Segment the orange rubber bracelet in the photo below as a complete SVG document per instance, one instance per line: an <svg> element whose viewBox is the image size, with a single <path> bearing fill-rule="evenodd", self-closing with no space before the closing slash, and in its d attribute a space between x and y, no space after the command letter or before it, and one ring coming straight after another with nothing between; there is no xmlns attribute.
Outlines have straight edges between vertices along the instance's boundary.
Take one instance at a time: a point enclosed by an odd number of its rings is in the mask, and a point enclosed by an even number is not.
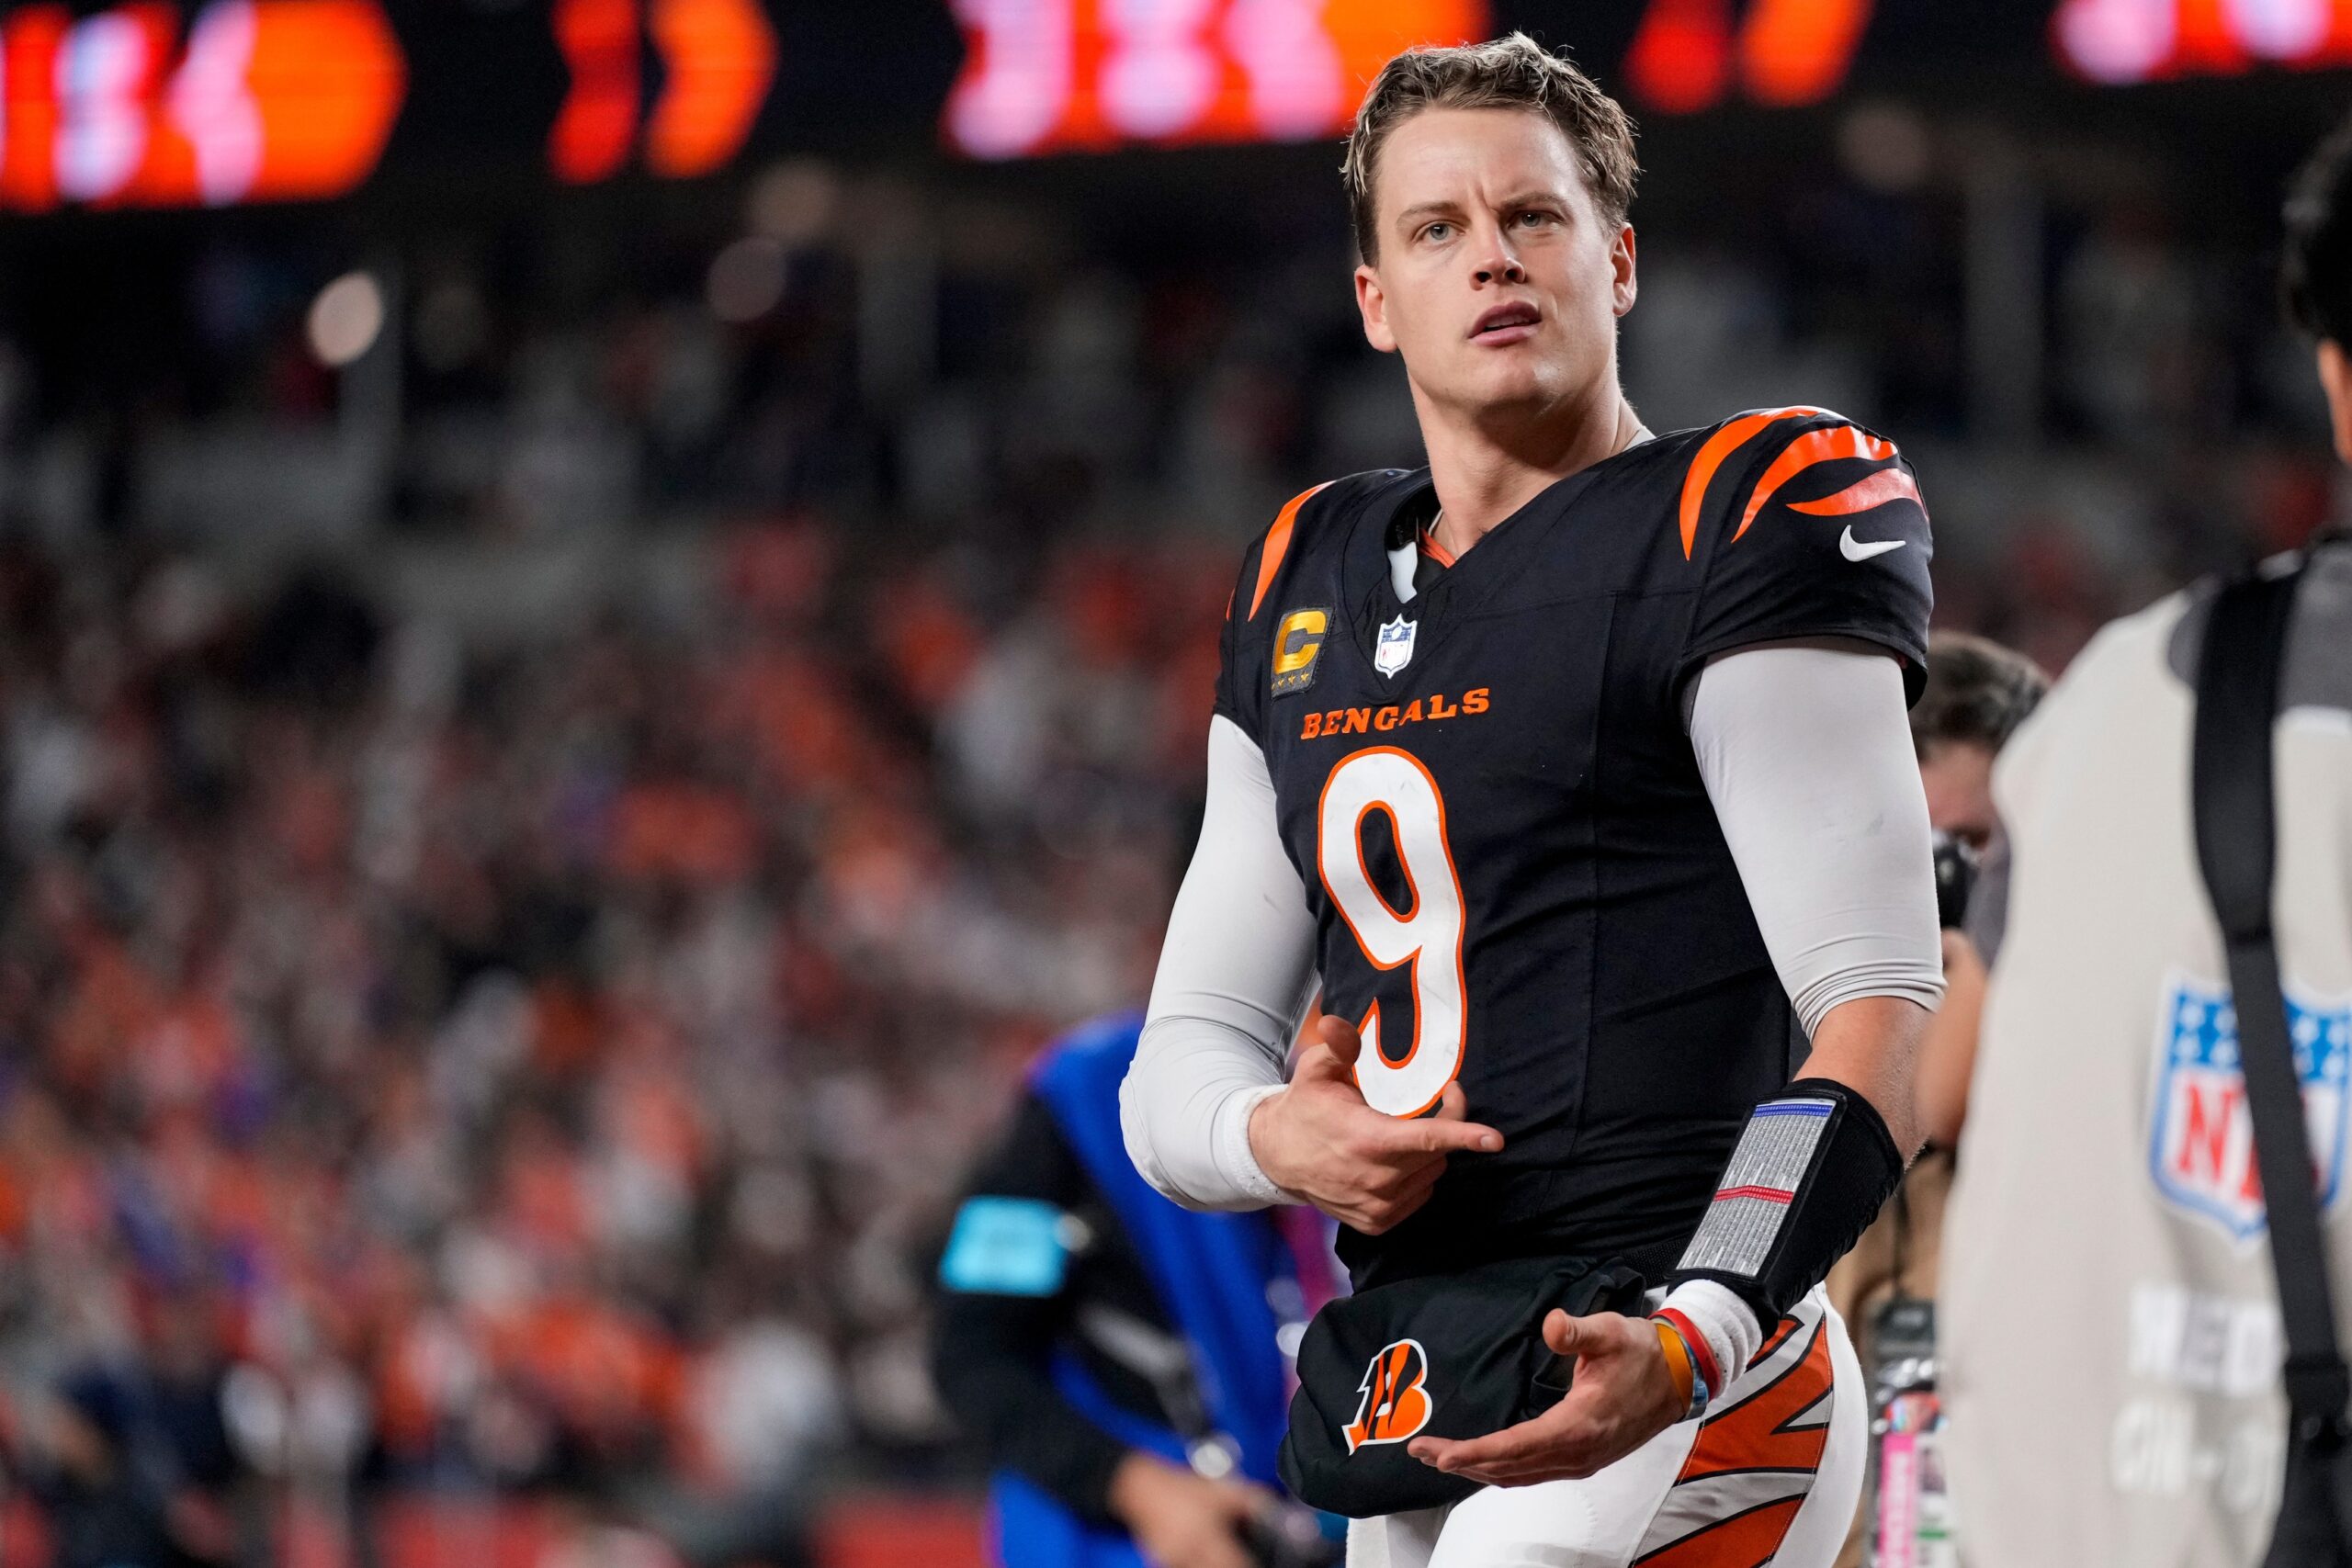
<svg viewBox="0 0 2352 1568"><path fill-rule="evenodd" d="M1652 1322L1664 1353L1668 1371L1683 1406L1687 1410L1691 1404L1697 1374L1693 1358L1680 1333L1669 1323L1653 1318Z"/></svg>

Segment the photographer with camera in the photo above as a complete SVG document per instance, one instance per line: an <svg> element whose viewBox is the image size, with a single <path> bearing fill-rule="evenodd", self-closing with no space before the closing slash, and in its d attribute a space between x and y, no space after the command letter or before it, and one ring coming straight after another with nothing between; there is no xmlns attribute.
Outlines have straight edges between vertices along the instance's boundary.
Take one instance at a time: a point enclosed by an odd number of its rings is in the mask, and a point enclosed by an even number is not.
<svg viewBox="0 0 2352 1568"><path fill-rule="evenodd" d="M1923 1040L1915 1089L1921 1126L1931 1138L1877 1220L1827 1278L1831 1299L1849 1325L1876 1409L1887 1406L1899 1384L1932 1388L1936 1270L1944 1203L1953 1178L1953 1149L1963 1111L1990 959L1998 943L2008 854L1989 786L1995 760L2048 689L2048 676L2023 655L1981 637L1939 632L1929 641L1925 688L1909 718L1935 842L1937 893L1946 991ZM1872 1508L1857 1517L1839 1568L1860 1563Z"/></svg>
<svg viewBox="0 0 2352 1568"><path fill-rule="evenodd" d="M1935 839L1937 894L1947 990L1923 1041L1915 1092L1929 1143L1881 1216L1829 1276L1830 1295L1856 1334L1858 1353L1869 1363L1875 1316L1889 1297L1924 1301L1932 1299L1939 1218L1962 1117L1990 959L1998 943L2008 854L1989 786L1995 759L2048 688L2048 678L2030 659L1980 636L1938 632L1929 642L1925 689L1909 719Z"/></svg>
<svg viewBox="0 0 2352 1568"><path fill-rule="evenodd" d="M1140 1033L1140 1014L1083 1025L1042 1055L1001 1143L970 1177L939 1268L932 1373L945 1403L991 1461L989 1557L1006 1568L1330 1568L1340 1552L1315 1514L1280 1495L1274 1471L1293 1380L1290 1362L1306 1321L1339 1283L1326 1224L1309 1210L1216 1213L1187 1212L1148 1188L1128 1162L1119 1128L1118 1092Z"/></svg>
<svg viewBox="0 0 2352 1568"><path fill-rule="evenodd" d="M1923 1045L1915 1091L1922 1129L1948 1165L1964 1118L1987 974L2002 937L2010 854L1991 791L1994 761L2050 687L2049 676L2029 658L1984 637L1938 632L1930 643L1927 687L1910 719L1937 845L1937 883L1947 991Z"/></svg>

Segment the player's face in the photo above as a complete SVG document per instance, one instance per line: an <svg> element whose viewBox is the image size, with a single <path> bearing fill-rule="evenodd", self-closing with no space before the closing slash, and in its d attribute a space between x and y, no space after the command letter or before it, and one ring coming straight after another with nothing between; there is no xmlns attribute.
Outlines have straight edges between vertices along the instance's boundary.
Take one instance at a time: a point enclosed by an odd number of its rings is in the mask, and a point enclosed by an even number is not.
<svg viewBox="0 0 2352 1568"><path fill-rule="evenodd" d="M1397 125L1382 147L1376 170L1377 262L1357 268L1356 284L1366 335L1375 348L1400 353L1419 399L1471 416L1589 406L1599 387L1615 388L1615 321L1632 307L1635 294L1634 235L1629 225L1605 223L1588 187L1579 159L1566 134L1542 114L1518 109L1430 109Z"/></svg>
<svg viewBox="0 0 2352 1568"><path fill-rule="evenodd" d="M1919 766L1931 825L1982 852L1998 831L1998 819L1989 785L1994 759L1991 750L1973 742L1949 741L1932 744Z"/></svg>

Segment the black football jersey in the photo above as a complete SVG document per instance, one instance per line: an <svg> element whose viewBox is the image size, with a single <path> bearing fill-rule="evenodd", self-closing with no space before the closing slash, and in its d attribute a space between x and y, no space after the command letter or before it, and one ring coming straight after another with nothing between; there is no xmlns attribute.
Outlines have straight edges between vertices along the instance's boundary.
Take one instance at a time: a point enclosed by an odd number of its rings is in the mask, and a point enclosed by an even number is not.
<svg viewBox="0 0 2352 1568"><path fill-rule="evenodd" d="M1928 522L1909 467L1883 438L1823 410L1759 411L1643 443L1552 485L1406 599L1389 552L1413 540L1436 507L1428 470L1363 473L1306 491L1246 555L1225 631L1216 708L1258 742L1275 786L1280 829L1317 923L1323 1006L1363 1027L1358 1078L1371 1105L1399 1117L1423 1113L1458 1078L1472 1119L1498 1127L1508 1146L1496 1156L1457 1155L1424 1209L1377 1238L1344 1231L1340 1248L1361 1284L1538 1249L1625 1258L1655 1276L1679 1254L1755 1102L1785 1082L1803 1043L1703 786L1686 729L1684 688L1711 655L1797 637L1861 639L1901 657L1913 699L1923 678L1930 597Z"/></svg>

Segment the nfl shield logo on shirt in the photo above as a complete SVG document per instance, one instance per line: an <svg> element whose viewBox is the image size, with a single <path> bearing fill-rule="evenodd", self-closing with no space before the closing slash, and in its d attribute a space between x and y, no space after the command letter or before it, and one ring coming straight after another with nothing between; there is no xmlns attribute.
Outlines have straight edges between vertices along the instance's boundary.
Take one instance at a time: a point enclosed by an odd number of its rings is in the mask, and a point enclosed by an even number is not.
<svg viewBox="0 0 2352 1568"><path fill-rule="evenodd" d="M1377 671L1384 676L1392 676L1408 664L1414 651L1418 623L1401 615L1379 627L1374 662Z"/></svg>
<svg viewBox="0 0 2352 1568"><path fill-rule="evenodd" d="M2174 1207L2214 1222L2235 1240L2248 1243L2267 1229L2229 987L2176 976L2168 981L2160 1004L2154 1100L2149 1154L2151 1175L2160 1194ZM2341 1186L2352 1097L2346 1094L2347 1073L2352 1073L2352 998L2323 1002L2289 986L2286 998L2289 1027L2303 1101L2318 1199L2324 1211L2335 1202Z"/></svg>

